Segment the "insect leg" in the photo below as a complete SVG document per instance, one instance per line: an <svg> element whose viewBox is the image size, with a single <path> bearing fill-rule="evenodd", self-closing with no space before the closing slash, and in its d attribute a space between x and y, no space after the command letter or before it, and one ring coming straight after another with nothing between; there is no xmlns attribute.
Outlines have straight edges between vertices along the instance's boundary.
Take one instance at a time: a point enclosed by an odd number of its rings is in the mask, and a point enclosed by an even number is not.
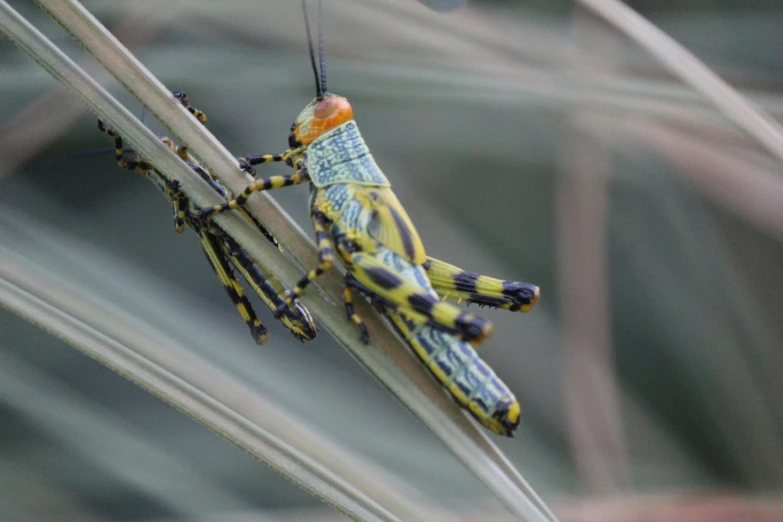
<svg viewBox="0 0 783 522"><path fill-rule="evenodd" d="M237 158L242 169L254 175L256 174L252 167L259 164L269 162L288 162L289 158L295 154L301 152L301 148L294 150L288 150L281 154L277 154L257 155ZM207 118L203 112L191 106L186 93L182 91L173 91L173 96L179 100L181 104L203 124L206 124ZM189 161L187 147L183 145L177 148L171 147L183 160Z"/></svg>
<svg viewBox="0 0 783 522"><path fill-rule="evenodd" d="M217 276L239 313L250 329L251 335L257 344L265 344L268 340L268 332L257 317L250 303L244 293L242 286L236 278L216 237L202 228L195 232L197 232L203 250Z"/></svg>
<svg viewBox="0 0 783 522"><path fill-rule="evenodd" d="M255 192L263 191L305 183L310 181L310 177L306 169L301 169L291 174L274 176L264 179L258 179L250 183L236 198L219 205L203 208L200 215L201 219L205 219L214 213L224 212L231 209L236 209L244 205L250 195Z"/></svg>
<svg viewBox="0 0 783 522"><path fill-rule="evenodd" d="M181 91L173 91L173 96L178 99L185 108L192 114L202 123L206 123L207 119L206 115L201 111L190 106L188 98L185 92Z"/></svg>
<svg viewBox="0 0 783 522"><path fill-rule="evenodd" d="M302 149L295 149L291 150L288 150L281 154L268 154L247 156L238 158L238 160L242 169L255 175L255 170L251 167L264 163L279 162L283 162L291 165L291 158L302 151Z"/></svg>
<svg viewBox="0 0 783 522"><path fill-rule="evenodd" d="M189 200L179 188L179 183L177 180L167 183L167 191L173 205L175 230L179 233L183 232L186 218L188 210Z"/></svg>
<svg viewBox="0 0 783 522"><path fill-rule="evenodd" d="M106 125L100 118L98 121L98 127L100 131L109 136L114 138L115 144L115 157L117 161L117 165L121 168L138 172L148 178L150 171L154 170L154 166L146 160L140 158L135 160L127 160L123 157L124 147L122 137L112 128ZM160 180L165 186L165 191L167 196L171 201L173 206L175 230L179 233L184 231L185 220L188 204L188 199L182 192L178 181L169 181L161 176ZM177 146L168 138L164 137L160 139L165 143L173 150L177 152Z"/></svg>
<svg viewBox="0 0 783 522"><path fill-rule="evenodd" d="M100 131L109 136L114 138L115 144L115 158L119 167L124 169L137 171L142 174L146 175L148 170L152 169L153 167L150 163L145 160L126 160L123 155L124 151L122 137L112 128L106 125L100 118L98 121L98 127Z"/></svg>
<svg viewBox="0 0 783 522"><path fill-rule="evenodd" d="M307 286L313 281L331 268L334 262L334 248L327 229L328 225L328 218L320 211L316 209L311 209L311 215L315 236L318 254L318 265L299 281L293 290L287 294L284 306L290 307L294 299L302 295ZM284 313L285 308L278 308L276 315L278 316Z"/></svg>
<svg viewBox="0 0 783 522"><path fill-rule="evenodd" d="M227 257L253 288L261 299L273 312L284 305L284 289L271 274L265 273L264 268L254 262L248 253L243 249L229 236L217 227L213 227L213 232L217 231L221 240L221 248ZM316 335L317 329L309 311L295 299L292 308L287 308L284 314L280 317L281 321L299 341L312 340Z"/></svg>
<svg viewBox="0 0 783 522"><path fill-rule="evenodd" d="M525 282L505 281L466 271L442 261L429 257L424 267L428 277L434 289L440 296L512 311L528 312L539 301L540 293L538 286Z"/></svg>
<svg viewBox="0 0 783 522"><path fill-rule="evenodd" d="M352 273L359 283L421 324L430 323L454 334L473 344L479 344L491 334L492 324L484 319L463 311L449 303L440 301L428 292L428 289L399 275L387 267L384 263L370 255L355 252L351 257Z"/></svg>
<svg viewBox="0 0 783 522"><path fill-rule="evenodd" d="M353 286L356 285L355 280L349 272L345 277L344 296L344 301L345 309L348 320L354 322L360 331L360 342L366 345L369 341L369 333L366 326L360 316L355 311L353 305Z"/></svg>

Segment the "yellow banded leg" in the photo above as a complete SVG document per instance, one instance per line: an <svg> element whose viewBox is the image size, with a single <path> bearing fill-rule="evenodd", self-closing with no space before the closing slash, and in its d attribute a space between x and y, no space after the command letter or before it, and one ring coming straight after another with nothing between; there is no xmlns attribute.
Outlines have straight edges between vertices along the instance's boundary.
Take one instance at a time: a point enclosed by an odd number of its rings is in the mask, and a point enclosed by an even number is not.
<svg viewBox="0 0 783 522"><path fill-rule="evenodd" d="M355 311L353 305L353 290L349 281L350 274L347 274L346 277L344 289L344 301L345 309L348 320L354 322L360 331L360 342L366 345L369 341L369 333L367 328L360 316Z"/></svg>
<svg viewBox="0 0 783 522"><path fill-rule="evenodd" d="M260 265L256 264L245 250L240 247L234 240L218 227L212 227L211 231L219 238L221 250L226 258L230 260L236 270L240 272L254 290L265 305L274 312L284 304L285 290L279 282ZM311 341L316 335L317 329L309 312L302 304L295 300L292 307L288 308L279 319L299 341Z"/></svg>
<svg viewBox="0 0 783 522"><path fill-rule="evenodd" d="M269 337L266 329L258 318L245 294L242 286L235 276L224 253L215 236L205 230L197 231L202 248L220 282L234 304L237 311L250 330L252 336L257 344L265 344Z"/></svg>
<svg viewBox="0 0 783 522"><path fill-rule="evenodd" d="M362 253L356 253L351 256L352 274L361 285L392 305L416 322L442 328L460 337L474 345L479 344L489 337L493 328L490 322L482 318L463 311L449 303L440 301L434 296L430 294L428 289L399 275L373 256Z"/></svg>
<svg viewBox="0 0 783 522"><path fill-rule="evenodd" d="M179 182L173 182L168 184L168 189L171 193L170 198L173 203L175 229L177 233L182 233L184 230L185 223L188 207L188 199L179 189Z"/></svg>
<svg viewBox="0 0 783 522"><path fill-rule="evenodd" d="M136 171L144 175L154 167L151 164L145 160L141 159L137 160L127 160L123 157L124 153L124 147L122 137L112 128L106 125L100 118L98 121L98 127L100 131L109 136L114 138L115 144L115 158L119 167L124 169Z"/></svg>
<svg viewBox="0 0 783 522"><path fill-rule="evenodd" d="M178 145L171 139L164 136L160 137L161 141L165 144L179 157L186 162L190 162L189 151L188 147L185 145Z"/></svg>
<svg viewBox="0 0 783 522"><path fill-rule="evenodd" d="M179 233L184 232L184 227L188 204L188 198L181 192L179 183L177 180L170 182L166 179L167 191L167 197L173 202L175 230ZM189 156L187 146L179 146L171 139L164 136L159 139L184 161L189 161Z"/></svg>
<svg viewBox="0 0 783 522"><path fill-rule="evenodd" d="M265 163L279 162L283 162L293 167L292 158L302 153L304 149L302 148L295 149L290 149L280 154L264 154L237 158L241 169L255 176L255 171L254 166ZM303 167L303 162L296 165L296 169L300 171Z"/></svg>
<svg viewBox="0 0 783 522"><path fill-rule="evenodd" d="M466 271L437 259L428 257L424 267L434 290L441 296L471 303L514 311L526 312L539 302L540 292L537 286L526 282L506 281Z"/></svg>
<svg viewBox="0 0 783 522"><path fill-rule="evenodd" d="M324 213L312 208L311 213L318 254L318 265L299 281L293 290L288 292L285 301L284 306L278 309L276 313L276 317L280 317L296 298L300 297L309 284L331 268L334 262L334 250L332 242L327 232L328 221Z"/></svg>
<svg viewBox="0 0 783 522"><path fill-rule="evenodd" d="M202 123L206 123L207 119L206 115L201 111L190 106L188 98L186 94L182 91L173 91L173 96L178 99L183 106L195 117Z"/></svg>
<svg viewBox="0 0 783 522"><path fill-rule="evenodd" d="M132 160L127 160L123 157L124 149L122 137L113 129L99 119L98 122L98 128L105 134L115 139L115 158L119 167L124 169L131 170L138 172L145 176L149 176L149 171L154 169L153 165L144 159ZM166 195L173 205L175 230L179 233L184 232L185 221L188 204L188 198L181 192L178 180L169 181L165 178L162 178L166 186ZM187 149L184 147L179 147L170 139L162 136L161 141L178 154L183 148L187 160Z"/></svg>
<svg viewBox="0 0 783 522"><path fill-rule="evenodd" d="M201 210L200 218L205 219L214 213L224 212L231 209L236 209L243 206L252 193L296 185L310 181L310 177L306 170L303 169L291 174L285 175L274 176L264 179L259 179L252 182L234 199L222 204L205 208Z"/></svg>
<svg viewBox="0 0 783 522"><path fill-rule="evenodd" d="M274 162L284 162L289 163L289 159L293 156L302 152L302 148L292 150L288 150L281 154L276 154L256 155L238 158L240 168L255 175L255 171L252 167L261 163ZM205 113L191 106L186 93L182 91L173 91L173 96L179 100L182 105L202 123L205 124L207 120ZM183 160L189 161L187 147L183 145L177 148L171 147Z"/></svg>

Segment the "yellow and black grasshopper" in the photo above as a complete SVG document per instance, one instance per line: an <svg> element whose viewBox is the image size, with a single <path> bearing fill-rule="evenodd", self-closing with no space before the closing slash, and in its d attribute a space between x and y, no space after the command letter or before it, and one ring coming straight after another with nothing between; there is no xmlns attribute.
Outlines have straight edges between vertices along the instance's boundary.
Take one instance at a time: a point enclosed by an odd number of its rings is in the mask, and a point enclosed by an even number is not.
<svg viewBox="0 0 783 522"><path fill-rule="evenodd" d="M249 327L253 339L260 345L268 341L268 332L256 315L232 269L236 269L270 309L276 312L284 306L285 288L215 223L200 218L200 210L180 189L178 182L168 180L152 165L142 158L127 161L124 157L123 141L119 134L99 120L97 125L101 131L114 138L117 164L122 168L139 172L152 182L167 198L173 207L176 232L182 232L186 224L197 233L203 250L218 278L231 299L240 315ZM314 339L317 331L309 311L297 300L278 317L297 339L302 341ZM224 198L230 197L230 193L201 165L190 156L186 147L176 145L170 138L162 137L163 141L196 173ZM173 93L203 124L207 116L189 105L186 95L181 92ZM252 215L243 212L246 218L259 228L266 238L279 248L277 241Z"/></svg>
<svg viewBox="0 0 783 522"><path fill-rule="evenodd" d="M519 423L520 405L512 393L472 348L491 334L491 323L438 298L445 297L516 311L528 311L539 299L539 288L529 283L504 281L468 272L427 256L419 236L360 134L347 98L327 92L319 4L320 75L317 67L310 33L307 27L311 61L316 81L317 96L298 116L291 128L288 150L281 154L252 156L239 159L242 169L254 174L253 166L269 162L283 162L295 169L295 173L255 180L235 199L202 211L201 219L207 219L211 214L241 208L251 193L310 182L310 209L318 252L318 265L300 280L277 313L282 314L315 278L331 268L336 254L348 270L345 281L344 298L347 317L358 325L363 341L367 342L367 329L353 310L353 290L364 293L388 319L445 388L480 422L496 433L511 436Z"/></svg>

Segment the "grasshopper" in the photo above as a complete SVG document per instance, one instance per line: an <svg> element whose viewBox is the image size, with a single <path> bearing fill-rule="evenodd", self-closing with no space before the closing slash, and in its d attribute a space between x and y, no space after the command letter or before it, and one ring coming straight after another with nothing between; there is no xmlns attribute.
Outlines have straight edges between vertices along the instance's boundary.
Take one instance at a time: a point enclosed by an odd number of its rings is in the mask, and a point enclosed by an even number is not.
<svg viewBox="0 0 783 522"><path fill-rule="evenodd" d="M203 209L200 218L205 220L215 213L241 208L253 192L310 183L309 207L318 251L318 265L300 280L277 313L281 315L312 281L331 268L336 256L348 270L343 291L347 318L357 324L362 342L368 342L368 330L353 308L354 290L370 299L457 402L489 429L501 435L511 436L519 423L520 405L510 390L478 356L473 348L491 335L492 324L439 298L451 298L512 311L528 312L539 299L539 288L529 283L504 281L466 271L426 255L423 244L405 210L393 192L390 183L374 160L358 129L351 105L346 98L327 91L321 24L321 4L319 0L320 75L317 66L305 8L305 22L317 95L295 119L289 137L289 149L280 154L267 154L239 158L240 168L254 175L254 166L270 162L282 162L295 169L294 173L254 180L237 197L217 206Z"/></svg>
<svg viewBox="0 0 783 522"><path fill-rule="evenodd" d="M213 221L208 222L200 217L201 210L182 192L178 180L170 181L145 159L125 160L122 137L114 130L98 120L99 130L114 138L116 163L122 168L138 172L151 181L166 197L173 206L175 228L177 232L183 232L186 225L193 229L210 264L243 320L248 326L255 343L264 344L268 341L268 332L256 315L240 283L233 273L232 266L240 273L261 299L271 310L276 311L284 307L285 288ZM314 338L317 330L309 311L297 300L278 317L296 338L303 342ZM168 137L161 137L162 141L219 194L225 198L231 197L229 191L222 185L201 165L190 156L187 147L177 145ZM203 124L206 120L205 114L190 106L185 93L175 91L174 95ZM277 241L256 219L244 212L244 217L258 227L265 237L279 248Z"/></svg>

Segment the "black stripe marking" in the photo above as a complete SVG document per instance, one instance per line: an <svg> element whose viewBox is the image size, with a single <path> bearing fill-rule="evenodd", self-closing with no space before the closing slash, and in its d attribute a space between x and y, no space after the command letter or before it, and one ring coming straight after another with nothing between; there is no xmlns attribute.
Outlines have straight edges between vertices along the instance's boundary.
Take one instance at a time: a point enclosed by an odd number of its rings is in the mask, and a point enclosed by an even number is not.
<svg viewBox="0 0 783 522"><path fill-rule="evenodd" d="M334 255L333 251L331 247L323 247L318 251L319 257L319 262L322 264L333 261Z"/></svg>
<svg viewBox="0 0 783 522"><path fill-rule="evenodd" d="M488 326L489 322L482 318L474 316L470 314L460 313L455 320L455 324L457 329L466 340L471 340L483 337L485 336L484 329Z"/></svg>
<svg viewBox="0 0 783 522"><path fill-rule="evenodd" d="M272 243L275 247L280 248L277 240L256 218L249 214L246 214L253 222L258 229L259 229L266 239Z"/></svg>
<svg viewBox="0 0 783 522"><path fill-rule="evenodd" d="M433 308L437 302L433 297L426 295L420 295L414 294L407 297L408 301L414 309L430 317L431 317Z"/></svg>
<svg viewBox="0 0 783 522"><path fill-rule="evenodd" d="M400 235L404 248L406 254L410 259L414 259L416 255L416 249L409 229L404 219L400 215L394 207L390 206L388 207Z"/></svg>
<svg viewBox="0 0 783 522"><path fill-rule="evenodd" d="M457 290L477 294L477 289L476 282L479 276L478 274L463 271L452 276Z"/></svg>
<svg viewBox="0 0 783 522"><path fill-rule="evenodd" d="M366 272L368 276L372 281L383 289L390 290L398 287L403 284L403 280L392 272L378 267L371 268L367 268Z"/></svg>
<svg viewBox="0 0 783 522"><path fill-rule="evenodd" d="M483 295L474 293L467 298L470 303L478 304L480 306L487 306L497 308L507 304L509 304L509 300L504 298L496 298Z"/></svg>
<svg viewBox="0 0 783 522"><path fill-rule="evenodd" d="M222 239L226 248L226 252L235 259L244 269L263 293L276 307L283 304L283 299L267 278L250 258L246 251L242 248L229 236L220 229ZM289 318L294 320L298 319L293 313Z"/></svg>
<svg viewBox="0 0 783 522"><path fill-rule="evenodd" d="M510 399L504 398L497 404L496 408L497 408L492 417L500 422L506 431L505 435L512 439L514 435L514 432L517 428L519 424L519 418L514 423L508 419L508 414L511 404L513 404Z"/></svg>
<svg viewBox="0 0 783 522"><path fill-rule="evenodd" d="M512 299L516 304L523 305L531 304L535 296L535 287L527 283L516 282L512 281L503 281L502 285L503 287L502 293Z"/></svg>
<svg viewBox="0 0 783 522"><path fill-rule="evenodd" d="M203 233L202 237L210 246L214 253L216 258L214 262L218 263L225 274L229 277L229 281L225 283L221 280L222 285L237 309L241 306L246 310L248 317L245 321L251 331L251 335L257 344L264 344L268 336L268 332L258 319L249 301L242 291L242 287L237 280L231 267L216 241L215 237L207 233ZM213 260L205 250L204 252L209 262L210 267L217 273L218 268L213 264Z"/></svg>
<svg viewBox="0 0 783 522"><path fill-rule="evenodd" d="M311 207L311 214L314 219L321 225L325 227L329 224L329 220L325 213L321 211Z"/></svg>

